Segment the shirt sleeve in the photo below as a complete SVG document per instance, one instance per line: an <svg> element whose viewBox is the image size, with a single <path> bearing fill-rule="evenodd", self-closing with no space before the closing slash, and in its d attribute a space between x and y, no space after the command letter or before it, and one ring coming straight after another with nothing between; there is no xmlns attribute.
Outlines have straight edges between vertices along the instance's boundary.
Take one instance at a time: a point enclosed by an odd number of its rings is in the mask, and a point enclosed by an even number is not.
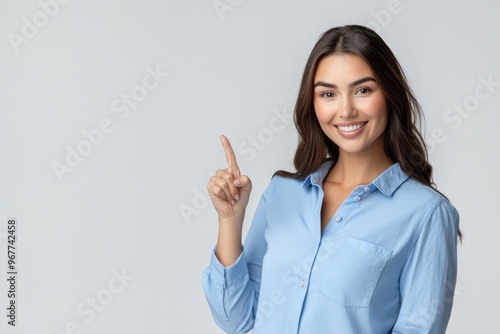
<svg viewBox="0 0 500 334"><path fill-rule="evenodd" d="M400 281L401 309L392 333L403 334L441 334L445 333L452 309L457 272L457 243L459 216L456 210L448 201L443 199L430 213L426 223L418 236L408 262L403 270Z"/></svg>
<svg viewBox="0 0 500 334"><path fill-rule="evenodd" d="M265 191L260 200L249 231L245 240L242 253L235 263L229 267L224 267L217 258L213 250L210 263L203 273L203 288L215 322L227 333L245 333L253 329L259 294L262 270L262 260L267 248L264 236L265 224L266 198Z"/></svg>

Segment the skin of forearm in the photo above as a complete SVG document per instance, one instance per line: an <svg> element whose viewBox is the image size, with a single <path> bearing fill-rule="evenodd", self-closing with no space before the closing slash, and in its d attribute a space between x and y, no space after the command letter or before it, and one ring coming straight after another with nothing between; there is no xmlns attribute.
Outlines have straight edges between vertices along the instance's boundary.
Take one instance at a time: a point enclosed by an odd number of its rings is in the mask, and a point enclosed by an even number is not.
<svg viewBox="0 0 500 334"><path fill-rule="evenodd" d="M224 219L219 219L219 226L218 239L216 249L216 256L219 261L224 267L228 267L234 264L241 254L242 250L242 227L244 216Z"/></svg>

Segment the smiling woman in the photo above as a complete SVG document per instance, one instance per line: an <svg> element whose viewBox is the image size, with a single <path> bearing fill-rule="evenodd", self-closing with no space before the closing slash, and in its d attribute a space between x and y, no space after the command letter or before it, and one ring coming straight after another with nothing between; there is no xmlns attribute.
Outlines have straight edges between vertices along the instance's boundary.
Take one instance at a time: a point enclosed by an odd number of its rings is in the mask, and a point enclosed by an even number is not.
<svg viewBox="0 0 500 334"><path fill-rule="evenodd" d="M294 158L295 172L277 171L263 194L244 244L241 237L243 219L252 186L249 178L241 174L228 138L221 137L229 167L217 171L208 184L207 188L219 217L218 241L209 266L204 273L204 289L215 320L227 333L243 333L253 329L255 334L298 333L361 333L365 334L400 333L444 333L451 313L457 270L458 213L446 198L432 187L432 168L427 159L426 149L418 128L421 112L399 64L390 49L376 33L365 27L351 25L332 29L324 33L313 49L306 65L294 113L295 122L299 135L299 144Z"/></svg>

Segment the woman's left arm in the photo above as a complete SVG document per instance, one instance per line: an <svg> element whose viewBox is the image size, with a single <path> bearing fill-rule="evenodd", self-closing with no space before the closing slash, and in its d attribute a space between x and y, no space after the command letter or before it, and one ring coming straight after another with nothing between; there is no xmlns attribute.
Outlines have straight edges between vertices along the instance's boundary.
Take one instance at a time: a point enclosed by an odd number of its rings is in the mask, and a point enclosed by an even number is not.
<svg viewBox="0 0 500 334"><path fill-rule="evenodd" d="M408 262L403 270L400 281L401 309L392 333L417 334L427 333L432 334L444 334L450 317L453 302L457 271L457 243L459 219L458 212L447 200L442 199L429 214L423 227L418 236Z"/></svg>

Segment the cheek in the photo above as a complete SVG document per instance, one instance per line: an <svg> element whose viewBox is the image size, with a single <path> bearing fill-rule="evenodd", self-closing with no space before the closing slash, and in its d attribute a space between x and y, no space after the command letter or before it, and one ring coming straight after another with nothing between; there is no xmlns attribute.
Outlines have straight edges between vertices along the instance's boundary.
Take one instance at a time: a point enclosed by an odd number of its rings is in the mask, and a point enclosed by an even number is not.
<svg viewBox="0 0 500 334"><path fill-rule="evenodd" d="M371 115L370 116L374 118L385 119L387 118L387 109L386 100L384 96L379 96L371 101L369 110Z"/></svg>
<svg viewBox="0 0 500 334"><path fill-rule="evenodd" d="M376 121L377 127L377 132L384 132L387 126L388 118L387 104L386 103L385 96L374 101L372 102L374 102L371 109L372 111L371 117Z"/></svg>
<svg viewBox="0 0 500 334"><path fill-rule="evenodd" d="M366 100L356 106L360 112L373 120L380 120L382 121L387 118L387 106L386 101L384 95L380 96L374 96L368 100Z"/></svg>
<svg viewBox="0 0 500 334"><path fill-rule="evenodd" d="M314 108L316 116L320 124L323 123L328 123L330 122L332 117L331 112L324 104L315 102L314 104Z"/></svg>

